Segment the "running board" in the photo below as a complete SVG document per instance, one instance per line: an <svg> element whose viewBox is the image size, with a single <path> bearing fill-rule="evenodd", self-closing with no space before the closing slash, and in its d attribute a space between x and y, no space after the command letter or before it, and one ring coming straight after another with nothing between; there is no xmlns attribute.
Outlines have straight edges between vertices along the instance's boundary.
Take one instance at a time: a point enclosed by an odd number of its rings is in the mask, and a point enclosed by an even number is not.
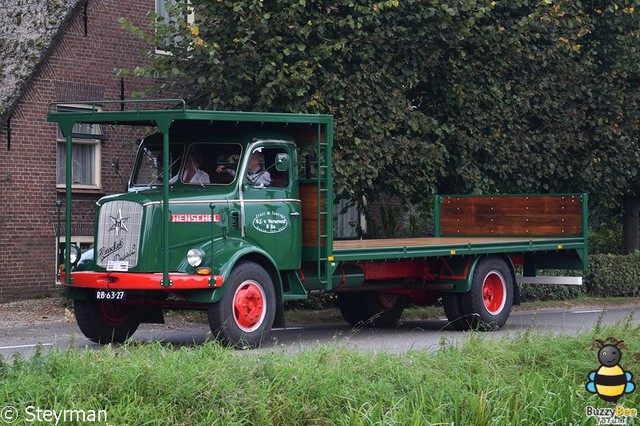
<svg viewBox="0 0 640 426"><path fill-rule="evenodd" d="M582 285L582 277L572 277L550 276L546 276L530 277L519 276L517 279L518 284L539 284L562 285Z"/></svg>

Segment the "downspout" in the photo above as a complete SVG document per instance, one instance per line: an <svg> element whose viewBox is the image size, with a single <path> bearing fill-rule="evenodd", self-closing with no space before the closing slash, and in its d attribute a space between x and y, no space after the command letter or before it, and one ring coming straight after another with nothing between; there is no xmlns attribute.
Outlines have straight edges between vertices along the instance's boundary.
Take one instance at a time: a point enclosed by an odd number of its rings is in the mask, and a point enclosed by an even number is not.
<svg viewBox="0 0 640 426"><path fill-rule="evenodd" d="M121 77L120 82L120 100L122 101L120 110L123 111L125 110L125 102L124 104L125 98L125 86L124 79L125 78Z"/></svg>
<svg viewBox="0 0 640 426"><path fill-rule="evenodd" d="M8 116L7 123L7 151L10 151L11 147L11 143L12 133L11 135L12 129L11 124L12 118L12 114Z"/></svg>
<svg viewBox="0 0 640 426"><path fill-rule="evenodd" d="M84 32L84 36L87 37L88 35L88 6L89 0L86 0L86 1L83 8L83 16Z"/></svg>

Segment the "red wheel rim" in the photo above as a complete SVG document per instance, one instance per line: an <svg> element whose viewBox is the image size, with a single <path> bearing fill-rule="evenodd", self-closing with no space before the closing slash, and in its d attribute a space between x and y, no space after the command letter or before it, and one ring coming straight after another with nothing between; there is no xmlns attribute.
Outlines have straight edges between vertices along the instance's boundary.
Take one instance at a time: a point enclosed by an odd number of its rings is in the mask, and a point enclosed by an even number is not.
<svg viewBox="0 0 640 426"><path fill-rule="evenodd" d="M100 314L105 323L111 326L119 326L125 324L129 317L130 313L129 309L122 304L110 302L99 302L98 307Z"/></svg>
<svg viewBox="0 0 640 426"><path fill-rule="evenodd" d="M506 301L506 296L507 292L505 279L499 271L490 271L485 278L483 283L482 292L483 302L486 309L491 315L496 315L503 311Z"/></svg>
<svg viewBox="0 0 640 426"><path fill-rule="evenodd" d="M242 331L251 332L259 328L263 322L267 310L264 290L258 282L247 280L241 284L235 292L233 302L234 318L237 325Z"/></svg>

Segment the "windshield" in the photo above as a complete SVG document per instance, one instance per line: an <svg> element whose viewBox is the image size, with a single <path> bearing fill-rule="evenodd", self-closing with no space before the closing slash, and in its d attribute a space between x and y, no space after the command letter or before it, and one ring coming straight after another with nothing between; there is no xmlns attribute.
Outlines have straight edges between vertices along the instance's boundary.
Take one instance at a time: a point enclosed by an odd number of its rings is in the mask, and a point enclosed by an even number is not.
<svg viewBox="0 0 640 426"><path fill-rule="evenodd" d="M172 185L178 182L189 185L230 184L235 181L237 171L242 150L241 145L234 143L202 143L183 144L183 143L170 145L170 178L169 183ZM163 181L162 177L163 173L162 143L158 142L148 143L144 142L140 149L132 177L132 186L139 188L144 187L161 186Z"/></svg>
<svg viewBox="0 0 640 426"><path fill-rule="evenodd" d="M231 184L235 179L241 154L241 145L232 143L195 143L189 146L186 159L181 170L180 178L183 183L188 184L196 184L200 185L209 184Z"/></svg>
<svg viewBox="0 0 640 426"><path fill-rule="evenodd" d="M162 184L163 168L162 147L162 143L153 143L149 144L145 144L140 148L136 164L133 175L132 184L135 186L156 186ZM184 154L185 148L185 144L176 144L170 146L170 155L169 159L170 169L170 176L174 176L178 173Z"/></svg>

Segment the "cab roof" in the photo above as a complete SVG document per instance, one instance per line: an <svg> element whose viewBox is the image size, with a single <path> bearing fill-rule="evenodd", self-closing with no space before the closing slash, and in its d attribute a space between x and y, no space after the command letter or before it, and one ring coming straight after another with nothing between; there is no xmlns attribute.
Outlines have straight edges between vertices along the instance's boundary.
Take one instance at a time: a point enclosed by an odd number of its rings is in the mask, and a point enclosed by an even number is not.
<svg viewBox="0 0 640 426"><path fill-rule="evenodd" d="M180 130L195 127L212 129L229 132L284 131L294 136L298 143L316 143L321 140L330 145L332 144L333 130L333 120L332 115L259 112L192 110L186 108L186 102L182 99L156 99L152 100L52 102L48 107L47 121L58 123L64 135L70 133L76 123L157 127L159 131L173 133ZM67 107L81 104L90 107L71 109Z"/></svg>
<svg viewBox="0 0 640 426"><path fill-rule="evenodd" d="M53 102L49 104L47 118L48 122L67 123L75 123L148 126L157 126L168 120L172 122L187 121L208 121L238 123L271 123L305 125L322 124L332 124L332 116L321 114L308 114L257 112L194 110L186 109L186 102L182 99L159 99L155 100L119 101L89 101ZM78 109L71 111L67 110L59 111L57 107L61 107L79 104L92 106L83 110ZM154 109L154 106L166 108Z"/></svg>

